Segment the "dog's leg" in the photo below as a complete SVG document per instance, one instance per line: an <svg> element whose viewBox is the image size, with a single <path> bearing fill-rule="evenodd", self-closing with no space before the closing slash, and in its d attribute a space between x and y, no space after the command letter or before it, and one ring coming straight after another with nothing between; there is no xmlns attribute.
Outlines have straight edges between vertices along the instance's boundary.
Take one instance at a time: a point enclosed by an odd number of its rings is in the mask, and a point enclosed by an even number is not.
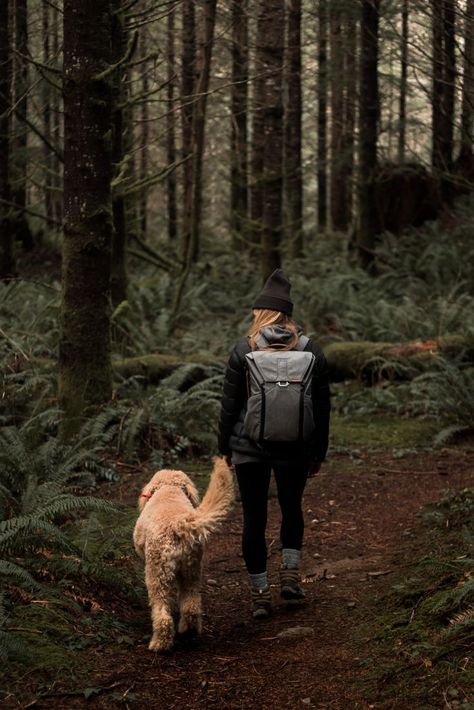
<svg viewBox="0 0 474 710"><path fill-rule="evenodd" d="M190 566L183 570L179 592L179 609L180 615L178 629L178 634L195 635L199 635L202 630L202 609L200 588L201 572L201 560L202 556L201 553L197 559L193 560Z"/></svg>
<svg viewBox="0 0 474 710"><path fill-rule="evenodd" d="M147 560L145 577L151 611L153 633L149 645L150 650L159 652L168 650L174 645L175 631L175 625L172 613L172 608L176 587L175 575L171 565L161 564L155 566L152 560Z"/></svg>

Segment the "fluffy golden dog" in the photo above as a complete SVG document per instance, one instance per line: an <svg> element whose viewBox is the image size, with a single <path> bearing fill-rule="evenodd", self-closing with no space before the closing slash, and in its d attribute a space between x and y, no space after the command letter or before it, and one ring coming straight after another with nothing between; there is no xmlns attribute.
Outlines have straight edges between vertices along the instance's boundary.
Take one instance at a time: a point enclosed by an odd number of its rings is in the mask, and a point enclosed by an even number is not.
<svg viewBox="0 0 474 710"><path fill-rule="evenodd" d="M149 647L152 651L165 651L172 647L176 634L175 617L178 621L177 630L179 634L200 634L202 625L200 583L204 543L229 511L234 497L232 473L223 458L215 458L209 485L201 503L195 485L183 471L159 470L144 487L139 498L140 514L134 529L133 538L137 554L145 561L145 578L151 610L153 632Z"/></svg>

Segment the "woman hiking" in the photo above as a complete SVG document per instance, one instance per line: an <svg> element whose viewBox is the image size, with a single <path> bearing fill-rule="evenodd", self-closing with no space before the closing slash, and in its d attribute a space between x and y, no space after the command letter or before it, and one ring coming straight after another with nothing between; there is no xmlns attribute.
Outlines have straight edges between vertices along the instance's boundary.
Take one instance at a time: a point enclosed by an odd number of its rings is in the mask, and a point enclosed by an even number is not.
<svg viewBox="0 0 474 710"><path fill-rule="evenodd" d="M255 619L268 617L272 608L267 572L267 551L265 537L267 518L267 498L272 469L275 477L282 518L280 534L282 553L280 572L280 596L287 601L304 599L299 569L304 530L302 498L307 479L319 471L327 451L330 407L330 396L326 360L319 346L305 336L292 318L293 306L290 296L291 284L282 270L278 269L271 274L253 305L253 321L248 335L238 340L230 357L226 371L219 427L219 451L235 468L243 511L242 550L252 589L252 614Z"/></svg>

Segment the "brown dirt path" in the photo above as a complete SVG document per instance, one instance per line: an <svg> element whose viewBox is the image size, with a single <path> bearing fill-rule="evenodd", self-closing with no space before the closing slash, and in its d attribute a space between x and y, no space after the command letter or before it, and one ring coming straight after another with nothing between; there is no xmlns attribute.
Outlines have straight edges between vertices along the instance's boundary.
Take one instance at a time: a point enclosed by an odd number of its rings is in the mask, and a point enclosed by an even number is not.
<svg viewBox="0 0 474 710"><path fill-rule="evenodd" d="M207 552L203 588L205 616L203 637L197 645L179 646L169 655L161 656L148 652L149 620L148 609L129 611L135 644L125 652L104 645L96 654L96 672L89 685L111 689L87 701L77 698L44 698L33 706L38 708L135 707L162 710L200 710L206 708L224 710L273 710L310 707L320 710L355 710L369 708L411 710L400 696L382 704L368 696L363 680L370 669L361 662L372 651L370 639L354 640L353 629L368 619L375 600L403 571L403 546L413 544L410 534L419 508L438 499L445 488L457 489L474 484L474 452L451 449L397 460L387 453L373 454L361 453L359 459L335 454L319 476L309 482L304 501L306 524L304 566L307 601L305 607L288 609L278 598L278 587L273 587L275 610L272 619L257 623L249 619L248 590L240 552L241 514L237 505L223 531L214 537ZM279 514L275 498L270 501L268 536L270 546L269 573L276 586L279 561L278 540ZM309 635L292 639L280 639L278 633L296 625L310 628ZM124 500L136 495L133 486L122 486Z"/></svg>

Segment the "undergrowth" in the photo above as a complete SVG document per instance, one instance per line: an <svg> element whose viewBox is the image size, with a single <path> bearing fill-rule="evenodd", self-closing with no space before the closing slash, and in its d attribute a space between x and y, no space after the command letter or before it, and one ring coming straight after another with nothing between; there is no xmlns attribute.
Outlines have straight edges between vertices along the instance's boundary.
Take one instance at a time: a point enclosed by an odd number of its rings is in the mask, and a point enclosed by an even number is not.
<svg viewBox="0 0 474 710"><path fill-rule="evenodd" d="M450 702L446 707L457 707L469 710L473 707L474 669L472 662L472 650L474 646L474 510L474 489L466 489L459 492L447 492L440 502L425 509L422 513L420 526L416 529L417 547L425 551L418 559L407 564L405 578L394 585L390 593L381 600L379 613L370 626L378 649L382 646L385 651L374 664L375 671L370 674L376 685L379 700L401 696L409 706L418 707L422 699L426 708L439 707L444 699ZM408 688L418 697L403 696ZM416 679L417 683L408 683L408 679Z"/></svg>

